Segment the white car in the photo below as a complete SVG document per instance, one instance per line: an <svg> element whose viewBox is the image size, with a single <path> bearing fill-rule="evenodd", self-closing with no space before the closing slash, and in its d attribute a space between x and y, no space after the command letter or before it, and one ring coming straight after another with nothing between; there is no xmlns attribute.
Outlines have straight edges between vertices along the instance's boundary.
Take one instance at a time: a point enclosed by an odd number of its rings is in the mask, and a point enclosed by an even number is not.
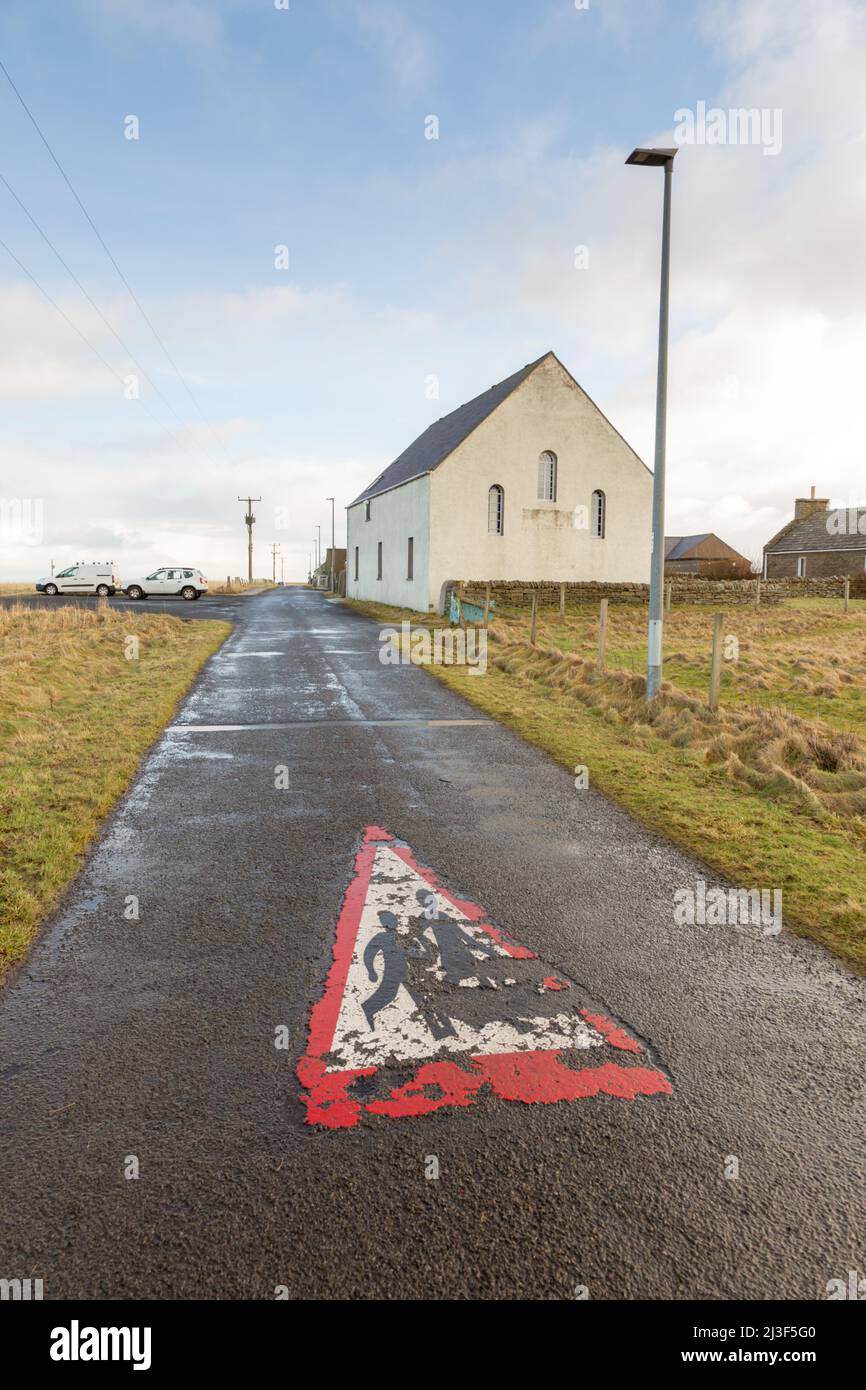
<svg viewBox="0 0 866 1390"><path fill-rule="evenodd" d="M81 562L65 569L50 577L40 579L36 584L36 590L51 596L62 594L78 594L106 596L114 594L122 589L121 581L116 565L112 562L99 562L87 563Z"/></svg>
<svg viewBox="0 0 866 1390"><path fill-rule="evenodd" d="M149 575L126 584L123 591L131 599L142 600L150 596L180 596L186 600L195 600L208 590L208 582L198 568L189 566L174 566L160 568Z"/></svg>

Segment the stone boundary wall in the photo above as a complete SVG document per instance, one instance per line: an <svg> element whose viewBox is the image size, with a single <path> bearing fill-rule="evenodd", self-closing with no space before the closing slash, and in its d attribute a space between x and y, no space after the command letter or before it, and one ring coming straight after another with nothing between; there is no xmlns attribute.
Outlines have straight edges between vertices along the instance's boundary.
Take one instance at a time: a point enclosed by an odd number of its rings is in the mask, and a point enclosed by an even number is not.
<svg viewBox="0 0 866 1390"><path fill-rule="evenodd" d="M755 604L756 579L716 580L694 576L671 577L673 603L686 602L722 606ZM817 598L842 598L844 591L844 577L761 579L761 603L778 604L784 598L804 597ZM596 604L604 597L612 603L648 603L649 586L644 584L584 582L570 582L565 585L567 605ZM560 584L548 581L491 581L491 596L505 606L530 605L533 594L537 594L541 607L558 606L560 601ZM476 601L483 600L485 584L479 581L465 581L465 598ZM851 578L851 598L866 598L866 573Z"/></svg>

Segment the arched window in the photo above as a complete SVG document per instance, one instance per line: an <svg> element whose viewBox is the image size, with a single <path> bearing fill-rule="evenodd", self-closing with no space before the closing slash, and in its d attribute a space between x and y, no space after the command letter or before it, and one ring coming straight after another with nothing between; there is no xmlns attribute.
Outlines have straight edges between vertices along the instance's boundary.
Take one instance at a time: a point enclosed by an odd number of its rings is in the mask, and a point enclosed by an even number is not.
<svg viewBox="0 0 866 1390"><path fill-rule="evenodd" d="M539 457L538 466L538 499L555 502L557 495L557 457L552 451L543 451Z"/></svg>
<svg viewBox="0 0 866 1390"><path fill-rule="evenodd" d="M605 493L600 490L595 490L592 495L591 518L591 534L598 538L604 538L606 531L606 500Z"/></svg>
<svg viewBox="0 0 866 1390"><path fill-rule="evenodd" d="M499 485L494 485L489 489L488 500L488 533L502 535L504 528L504 489Z"/></svg>

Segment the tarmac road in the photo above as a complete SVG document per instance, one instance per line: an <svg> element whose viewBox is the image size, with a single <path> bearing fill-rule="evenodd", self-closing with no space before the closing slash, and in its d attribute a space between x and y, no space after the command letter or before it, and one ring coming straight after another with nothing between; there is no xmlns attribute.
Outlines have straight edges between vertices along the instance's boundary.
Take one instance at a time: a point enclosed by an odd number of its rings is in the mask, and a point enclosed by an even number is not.
<svg viewBox="0 0 866 1390"><path fill-rule="evenodd" d="M107 601L111 607L126 611L165 612L185 618L212 618L233 621L239 604L247 602L252 595L221 596L208 594L195 601L188 601L174 597L150 596L144 600L130 600L119 594L100 601L96 596L67 594L50 596L33 592L22 594L0 596L0 606L24 605L28 607L69 606L96 607L99 602Z"/></svg>
<svg viewBox="0 0 866 1390"><path fill-rule="evenodd" d="M237 603L237 627L147 759L68 896L0 1000L0 1277L42 1277L46 1297L271 1298L280 1286L293 1298L575 1298L583 1287L592 1299L825 1299L827 1282L864 1269L862 1151L863 983L810 943L757 930L675 925L672 893L710 875L565 772L414 667L381 665L377 626L317 593L292 587ZM479 1094L472 1104L409 1118L366 1112L347 1129L308 1125L295 1066L307 1051L311 1007L321 998L344 896L367 826L389 831L454 894L484 906L492 923L637 1039L671 1090L629 1100L605 1093L548 1105ZM140 921L124 919L129 894L140 898ZM289 1048L274 1046L282 1025Z"/></svg>

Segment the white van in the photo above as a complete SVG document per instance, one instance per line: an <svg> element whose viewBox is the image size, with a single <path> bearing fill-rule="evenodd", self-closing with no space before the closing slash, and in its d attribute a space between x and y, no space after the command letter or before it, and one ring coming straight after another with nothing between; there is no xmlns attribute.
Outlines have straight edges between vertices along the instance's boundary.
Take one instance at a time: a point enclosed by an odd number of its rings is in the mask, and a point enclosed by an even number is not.
<svg viewBox="0 0 866 1390"><path fill-rule="evenodd" d="M36 590L52 596L59 594L77 594L107 596L121 591L122 585L115 562L80 562L61 571L52 577L40 579L36 584Z"/></svg>

